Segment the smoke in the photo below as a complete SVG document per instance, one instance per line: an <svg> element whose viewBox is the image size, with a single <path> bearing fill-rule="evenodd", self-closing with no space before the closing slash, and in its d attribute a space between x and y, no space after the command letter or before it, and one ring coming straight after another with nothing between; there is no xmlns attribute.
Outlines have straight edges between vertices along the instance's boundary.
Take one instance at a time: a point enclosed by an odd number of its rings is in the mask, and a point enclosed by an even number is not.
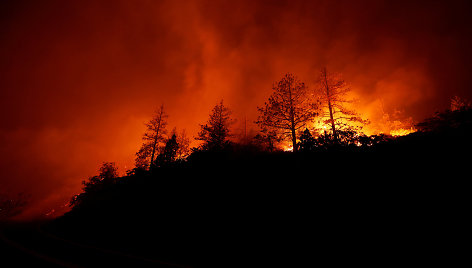
<svg viewBox="0 0 472 268"><path fill-rule="evenodd" d="M134 155L140 145L145 123L160 104L165 104L171 127L185 128L191 137L196 135L199 123L205 122L212 107L222 99L233 111L233 116L241 122L246 118L250 129L257 116L257 106L262 106L270 93L272 84L288 72L294 73L310 87L314 87L321 66L340 73L351 86L356 97L356 110L371 121L370 132L385 132L402 122L418 121L438 110L448 107L450 97L456 95L470 99L471 31L467 1L221 1L82 1L78 3L65 1L19 1L2 3L0 21L0 146L2 167L0 173L0 190L29 193L32 197L28 214L33 215L61 205L81 189L81 181L95 174L103 161L116 161L122 173L133 166Z"/></svg>

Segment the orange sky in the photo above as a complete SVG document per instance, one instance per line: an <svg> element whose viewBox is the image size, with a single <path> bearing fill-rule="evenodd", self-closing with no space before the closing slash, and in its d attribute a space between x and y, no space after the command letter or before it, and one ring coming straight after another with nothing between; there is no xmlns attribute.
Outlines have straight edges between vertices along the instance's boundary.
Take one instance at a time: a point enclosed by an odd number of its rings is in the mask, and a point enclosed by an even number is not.
<svg viewBox="0 0 472 268"><path fill-rule="evenodd" d="M195 136L200 123L205 122L211 109L221 98L233 110L235 118L242 122L245 115L250 123L256 119L258 106L262 106L270 92L272 84L289 71L313 88L320 67L325 66L330 70L342 73L358 98L356 109L371 120L373 129L387 129L397 120L404 122L409 120L418 121L438 110L448 108L449 98L456 95L471 99L471 47L470 9L464 1L205 1L3 1L0 5L0 152L2 158L0 172L0 192L25 192L31 194L31 214L62 204L80 190L82 180L97 173L98 168L103 161L116 161L122 172L132 167L134 155L140 145L145 123L162 102L168 111L170 128L186 129L190 136Z"/></svg>

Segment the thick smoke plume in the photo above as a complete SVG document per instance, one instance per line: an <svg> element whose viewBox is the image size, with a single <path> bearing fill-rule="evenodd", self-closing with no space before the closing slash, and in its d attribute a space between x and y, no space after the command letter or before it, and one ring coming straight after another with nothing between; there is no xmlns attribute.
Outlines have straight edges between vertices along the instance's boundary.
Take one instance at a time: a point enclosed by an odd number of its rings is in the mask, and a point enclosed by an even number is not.
<svg viewBox="0 0 472 268"><path fill-rule="evenodd" d="M388 132L407 122L418 121L438 110L448 107L450 98L456 95L471 99L471 21L467 1L206 1L124 1L3 1L0 7L0 146L1 159L0 191L31 193L31 205L26 214L33 215L64 204L72 195L80 191L82 179L95 174L102 161L116 161L122 172L132 167L135 153L140 146L144 125L158 106L164 104L169 114L169 124L195 137L199 123L205 122L212 107L223 98L240 122L246 118L250 128L257 115L256 107L262 105L270 93L272 84L288 72L294 73L310 87L315 87L319 69L324 66L343 75L355 94L357 111L371 122L368 132Z"/></svg>

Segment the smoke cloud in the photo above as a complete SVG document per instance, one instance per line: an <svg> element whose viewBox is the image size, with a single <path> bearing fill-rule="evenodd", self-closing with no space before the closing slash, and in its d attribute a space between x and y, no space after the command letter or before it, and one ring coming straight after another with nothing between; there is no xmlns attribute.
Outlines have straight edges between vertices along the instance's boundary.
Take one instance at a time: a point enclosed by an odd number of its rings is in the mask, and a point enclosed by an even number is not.
<svg viewBox="0 0 472 268"><path fill-rule="evenodd" d="M467 1L169 1L3 1L0 5L0 149L2 166L0 170L0 192L31 194L31 205L25 214L34 215L62 205L81 189L81 181L95 174L103 161L116 161L122 173L133 166L135 153L140 145L145 123L162 103L169 114L169 124L196 136L199 124L205 122L212 107L221 99L231 108L236 119L252 122L257 118L257 106L262 106L270 93L272 84L290 71L311 87L315 87L319 69L324 66L334 72L339 72L350 85L357 100L356 109L372 122L370 132L386 131L398 122L417 121L449 106L449 98L455 95L471 99L472 33L470 11Z"/></svg>

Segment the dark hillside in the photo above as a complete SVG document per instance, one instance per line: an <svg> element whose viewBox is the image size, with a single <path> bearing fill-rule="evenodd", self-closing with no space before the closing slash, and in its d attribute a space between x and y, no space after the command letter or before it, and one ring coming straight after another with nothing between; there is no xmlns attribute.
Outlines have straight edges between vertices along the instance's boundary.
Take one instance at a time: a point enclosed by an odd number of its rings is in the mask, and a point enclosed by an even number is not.
<svg viewBox="0 0 472 268"><path fill-rule="evenodd" d="M398 252L415 252L416 256L429 256L443 250L443 244L454 244L452 237L461 236L467 221L465 216L468 187L468 166L470 162L470 120L457 127L429 129L363 149L337 147L323 152L297 153L270 153L239 147L219 152L196 152L185 162L115 179L86 194L84 199L69 212L48 227L51 232L86 243L177 263L199 266L240 266L249 262L255 265L286 262L316 263L318 258L328 259L342 253L348 260L359 259L373 261L372 255L400 264L406 260L397 257Z"/></svg>

